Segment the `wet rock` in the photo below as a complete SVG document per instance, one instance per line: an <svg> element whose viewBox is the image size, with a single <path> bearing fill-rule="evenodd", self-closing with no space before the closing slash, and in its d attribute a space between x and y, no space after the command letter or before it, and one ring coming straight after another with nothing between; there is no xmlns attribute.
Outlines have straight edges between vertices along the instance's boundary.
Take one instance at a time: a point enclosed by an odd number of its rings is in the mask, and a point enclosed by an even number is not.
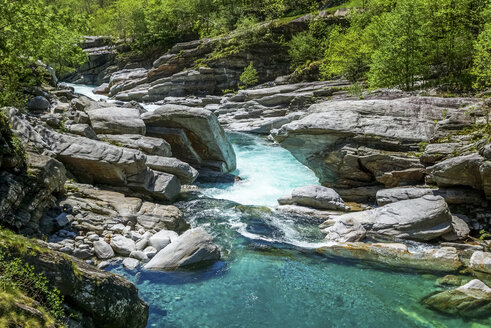
<svg viewBox="0 0 491 328"><path fill-rule="evenodd" d="M110 243L110 245L116 253L126 256L130 255L131 252L135 250L135 242L132 240L121 235L117 235L113 237L112 236Z"/></svg>
<svg viewBox="0 0 491 328"><path fill-rule="evenodd" d="M332 189L326 187L315 185L303 187L294 189L291 193L291 196L283 197L277 201L282 205L296 204L302 206L306 206L318 209L343 210L344 211L348 210L348 208L343 201L337 192Z"/></svg>
<svg viewBox="0 0 491 328"><path fill-rule="evenodd" d="M200 265L215 261L220 258L220 251L213 241L212 237L202 228L196 228L187 231L180 236L168 246L157 253L144 267L146 270L172 270L191 265Z"/></svg>
<svg viewBox="0 0 491 328"><path fill-rule="evenodd" d="M454 272L462 266L456 249L452 247L445 247L417 252L410 252L406 245L398 243L377 243L371 244L360 242L352 243L338 243L318 249L319 253L332 256L336 256L344 258L362 260L380 266L385 266L401 268L405 269L410 268L427 271Z"/></svg>
<svg viewBox="0 0 491 328"><path fill-rule="evenodd" d="M491 289L481 281L477 279L474 279L466 284L455 289L438 293L429 297L424 300L424 304L441 312L452 314L458 314L464 317L471 318L475 318L482 317L487 318L491 313Z"/></svg>
<svg viewBox="0 0 491 328"><path fill-rule="evenodd" d="M145 135L146 131L145 123L140 118L140 113L138 109L117 107L109 107L107 108L100 108L87 111L94 131L98 134L136 134Z"/></svg>
<svg viewBox="0 0 491 328"><path fill-rule="evenodd" d="M364 239L366 234L366 230L359 222L349 218L343 218L345 219L338 220L330 227L323 230L326 235L325 240L340 242L354 242L359 241Z"/></svg>
<svg viewBox="0 0 491 328"><path fill-rule="evenodd" d="M115 254L113 249L109 244L102 240L96 240L93 245L94 247L94 251L96 255L99 259L108 259L114 257Z"/></svg>
<svg viewBox="0 0 491 328"><path fill-rule="evenodd" d="M477 252L474 252L470 260L470 268L477 271L483 272L489 274L491 274L491 252L475 251Z"/></svg>
<svg viewBox="0 0 491 328"><path fill-rule="evenodd" d="M372 210L345 214L336 218L335 220L352 219L362 224L366 230L403 239L421 240L421 241L434 239L448 232L452 229L451 225L452 217L445 201L442 197L438 196L426 195L421 198L402 201L386 205Z"/></svg>

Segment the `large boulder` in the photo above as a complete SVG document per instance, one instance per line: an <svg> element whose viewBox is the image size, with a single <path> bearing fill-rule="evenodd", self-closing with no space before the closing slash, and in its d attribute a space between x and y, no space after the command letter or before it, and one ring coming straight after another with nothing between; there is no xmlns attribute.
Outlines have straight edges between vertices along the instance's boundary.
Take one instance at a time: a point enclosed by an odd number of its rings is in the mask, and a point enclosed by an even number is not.
<svg viewBox="0 0 491 328"><path fill-rule="evenodd" d="M435 165L428 168L428 182L435 183L439 186L445 187L454 186L468 186L478 190L483 190L487 198L491 200L491 161L487 160L479 154L475 153L474 154L450 158Z"/></svg>
<svg viewBox="0 0 491 328"><path fill-rule="evenodd" d="M187 231L177 238L169 245L157 253L144 267L144 269L151 270L172 270L191 265L205 264L216 261L220 258L220 252L212 237L202 228L196 228Z"/></svg>
<svg viewBox="0 0 491 328"><path fill-rule="evenodd" d="M458 314L467 318L477 318L481 317L488 318L491 314L491 288L478 279L475 279L458 288L438 293L429 297L424 300L424 304L441 312L452 314Z"/></svg>
<svg viewBox="0 0 491 328"><path fill-rule="evenodd" d="M158 231L163 230L172 230L180 233L188 229L189 225L183 217L181 212L177 207L169 205L163 205L150 202L144 202L141 206L137 214L137 228L141 226L146 230L154 230Z"/></svg>
<svg viewBox="0 0 491 328"><path fill-rule="evenodd" d="M46 111L48 110L50 106L50 102L43 96L36 96L28 100L27 107L28 109L36 111Z"/></svg>
<svg viewBox="0 0 491 328"><path fill-rule="evenodd" d="M337 192L330 188L317 185L309 185L311 186L300 187L293 190L290 196L283 197L278 200L281 205L286 205L297 204L297 205L310 207L318 209L337 210L348 210L348 208L343 201Z"/></svg>
<svg viewBox="0 0 491 328"><path fill-rule="evenodd" d="M144 122L140 117L140 111L135 108L110 107L106 108L99 108L87 111L94 130L97 134L136 134L145 135L146 129Z"/></svg>
<svg viewBox="0 0 491 328"><path fill-rule="evenodd" d="M434 195L434 190L427 188L403 187L398 187L396 188L385 189L379 190L376 194L376 198L378 206L383 206L392 203L404 200L413 199L422 197L426 195Z"/></svg>
<svg viewBox="0 0 491 328"><path fill-rule="evenodd" d="M151 135L159 136L158 131L162 128L182 130L192 147L192 150L201 158L203 166L216 165L211 163L216 162L223 163L224 171L233 171L236 167L236 160L235 153L223 129L220 125L216 117L211 111L203 109L174 105L165 105L153 111L143 114L142 118L147 126L148 134ZM190 150L183 148L181 144L172 140L166 139L171 145L174 156L183 160L187 158L185 154Z"/></svg>
<svg viewBox="0 0 491 328"><path fill-rule="evenodd" d="M176 239L178 238L178 234L176 232L168 230L162 230L150 237L148 243L158 251L159 251L164 248Z"/></svg>
<svg viewBox="0 0 491 328"><path fill-rule="evenodd" d="M147 160L146 162L147 166L156 171L166 172L177 176L180 180L182 184L190 184L194 182L198 176L198 171L191 166L189 164L175 158L168 157L154 156L147 156Z"/></svg>
<svg viewBox="0 0 491 328"><path fill-rule="evenodd" d="M351 219L362 224L367 231L369 231L399 238L424 241L437 238L452 230L452 216L444 199L440 196L426 195L421 198L402 201L390 204L371 210L346 214L339 216L335 220L342 220Z"/></svg>
<svg viewBox="0 0 491 328"><path fill-rule="evenodd" d="M422 165L415 154L419 151L421 142L429 142L440 131L445 130L450 122L442 122L442 112L448 112L448 116L457 117L462 126L470 125L471 121L463 115L453 115L464 111L464 107L471 107L473 100L459 98L453 99L430 97L411 97L394 99L350 100L329 101L312 105L308 110L308 114L300 119L284 125L272 135L280 145L288 150L301 162L313 170L320 179L321 184L337 189L346 189L383 184L391 187L395 186L421 184L423 175ZM347 201L351 198L342 197ZM439 124L435 125L435 119Z"/></svg>

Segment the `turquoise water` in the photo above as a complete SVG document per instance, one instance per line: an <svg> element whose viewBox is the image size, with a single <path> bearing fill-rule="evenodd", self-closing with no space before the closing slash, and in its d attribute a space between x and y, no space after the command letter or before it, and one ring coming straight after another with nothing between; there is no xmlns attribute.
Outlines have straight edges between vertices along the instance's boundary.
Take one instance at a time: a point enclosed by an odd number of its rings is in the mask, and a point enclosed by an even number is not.
<svg viewBox="0 0 491 328"><path fill-rule="evenodd" d="M491 321L473 322L439 314L424 307L420 302L423 297L442 289L435 286L437 276L407 271L380 270L361 263L316 255L315 249L322 244L322 236L317 227L318 222L278 214L267 207L242 206L237 203L275 207L277 198L299 186L317 183L315 176L283 149L274 146L259 137L237 134L231 136L238 159L237 172L244 180L234 185L200 185L202 192L210 198L201 198L177 204L193 227L202 226L213 235L222 252L222 260L210 267L193 271L161 272L128 271L119 266L109 267L111 271L125 276L137 285L140 295L150 306L149 327L239 327L243 328L352 327L376 328L413 327L467 327L478 328L491 326ZM92 87L77 86L76 91L93 97Z"/></svg>
<svg viewBox="0 0 491 328"><path fill-rule="evenodd" d="M313 172L299 162L285 149L273 144L258 136L235 133L228 135L234 146L237 157L237 169L233 174L240 176L243 180L232 185L208 184L202 184L203 193L209 197L232 200L242 204L276 206L278 198L288 193L294 188L314 184L319 184L317 179Z"/></svg>
<svg viewBox="0 0 491 328"><path fill-rule="evenodd" d="M420 275L413 272L395 272L378 270L359 263L318 256L315 252L291 245L283 232L271 218L277 214L260 209L242 207L230 202L203 199L180 205L193 226L202 225L212 234L222 250L223 259L211 267L195 271L167 272L130 272L115 266L112 271L124 275L135 283L139 289L141 297L150 304L150 318L148 327L375 327L479 327L458 318L444 316L427 309L419 303L422 298L439 289L435 287L436 275ZM299 237L312 241L320 238L308 223L298 221L293 225L299 230ZM244 223L251 234L248 238L237 231L236 221ZM276 239L272 242L265 241L266 237Z"/></svg>

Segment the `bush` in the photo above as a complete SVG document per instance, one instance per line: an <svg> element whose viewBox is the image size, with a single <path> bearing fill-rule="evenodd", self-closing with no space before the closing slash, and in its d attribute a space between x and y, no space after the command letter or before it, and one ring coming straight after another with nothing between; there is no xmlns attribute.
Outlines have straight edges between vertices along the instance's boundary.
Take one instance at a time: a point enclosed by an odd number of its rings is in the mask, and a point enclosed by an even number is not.
<svg viewBox="0 0 491 328"><path fill-rule="evenodd" d="M33 267L23 262L18 258L11 259L7 259L4 253L0 251L0 291L12 294L20 292L31 298L49 311L49 314L60 322L64 321L65 315L62 304L63 299L58 290L50 287L47 279L44 275L35 273Z"/></svg>
<svg viewBox="0 0 491 328"><path fill-rule="evenodd" d="M243 86L248 87L252 86L258 83L258 75L257 70L254 68L252 60L249 65L244 70L240 77L240 82L241 82Z"/></svg>
<svg viewBox="0 0 491 328"><path fill-rule="evenodd" d="M291 61L291 68L294 70L300 67L306 66L311 62L318 60L322 56L322 51L319 42L319 40L315 38L312 32L310 30L304 31L297 34L288 42L288 51Z"/></svg>

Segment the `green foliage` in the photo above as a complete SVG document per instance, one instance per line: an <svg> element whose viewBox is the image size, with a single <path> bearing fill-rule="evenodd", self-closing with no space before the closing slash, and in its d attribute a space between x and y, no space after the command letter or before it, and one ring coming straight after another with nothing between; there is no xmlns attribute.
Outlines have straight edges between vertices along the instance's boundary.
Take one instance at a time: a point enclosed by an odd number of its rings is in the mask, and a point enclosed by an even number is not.
<svg viewBox="0 0 491 328"><path fill-rule="evenodd" d="M48 281L44 275L35 273L33 267L24 263L18 258L10 259L6 257L4 253L0 251L0 291L5 292L15 292L19 291L36 301L48 310L50 314L60 322L65 319L65 315L62 304L63 299L58 290L50 287Z"/></svg>
<svg viewBox="0 0 491 328"><path fill-rule="evenodd" d="M21 105L25 99L22 92L25 87L42 82L42 67L38 63L38 59L62 71L68 66L74 66L81 63L85 58L82 51L76 44L80 41L82 33L86 30L84 19L80 16L74 14L67 9L62 9L47 3L42 0L0 0L0 106L7 105Z"/></svg>
<svg viewBox="0 0 491 328"><path fill-rule="evenodd" d="M243 86L248 87L252 86L258 83L259 80L257 70L254 68L252 60L250 63L244 70L240 77L240 82L241 82Z"/></svg>
<svg viewBox="0 0 491 328"><path fill-rule="evenodd" d="M491 23L486 23L484 30L480 34L477 41L475 43L475 51L473 64L472 73L475 77L475 81L474 86L480 89L486 89L491 87Z"/></svg>
<svg viewBox="0 0 491 328"><path fill-rule="evenodd" d="M296 34L288 43L288 51L291 61L291 65L292 69L306 65L308 65L310 62L318 60L322 54L319 40L315 37L310 30Z"/></svg>

